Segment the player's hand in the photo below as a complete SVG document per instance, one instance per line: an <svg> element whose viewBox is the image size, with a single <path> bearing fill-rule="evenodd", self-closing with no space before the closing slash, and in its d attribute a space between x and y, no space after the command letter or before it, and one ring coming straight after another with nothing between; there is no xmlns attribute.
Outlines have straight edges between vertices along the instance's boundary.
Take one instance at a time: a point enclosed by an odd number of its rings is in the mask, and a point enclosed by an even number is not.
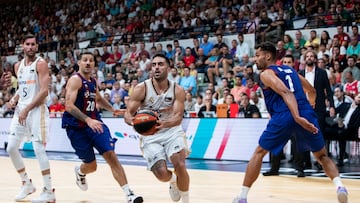
<svg viewBox="0 0 360 203"><path fill-rule="evenodd" d="M295 120L300 126L301 126L308 131L314 134L317 134L318 133L318 129L314 126L316 125L314 125L304 118L302 117L300 117Z"/></svg>
<svg viewBox="0 0 360 203"><path fill-rule="evenodd" d="M98 133L103 133L103 123L95 119L94 119L89 118L85 119L86 124L95 132Z"/></svg>
<svg viewBox="0 0 360 203"><path fill-rule="evenodd" d="M24 109L20 111L18 117L18 121L21 125L26 126L26 120L28 115L28 111L25 109Z"/></svg>

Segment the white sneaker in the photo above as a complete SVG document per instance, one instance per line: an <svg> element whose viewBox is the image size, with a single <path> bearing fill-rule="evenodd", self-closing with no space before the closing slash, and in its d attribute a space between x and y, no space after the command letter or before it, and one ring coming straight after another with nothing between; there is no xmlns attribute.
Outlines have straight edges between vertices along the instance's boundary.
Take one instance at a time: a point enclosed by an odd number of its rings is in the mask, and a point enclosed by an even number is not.
<svg viewBox="0 0 360 203"><path fill-rule="evenodd" d="M40 197L37 198L32 200L31 203L55 203L56 201L55 195L54 193L55 189L49 190L48 190L45 188L43 188L43 190L41 194L40 193Z"/></svg>
<svg viewBox="0 0 360 203"><path fill-rule="evenodd" d="M22 187L21 188L20 192L15 196L15 201L20 201L27 197L29 195L35 192L36 190L36 189L32 183L31 178L30 181L26 183L24 182Z"/></svg>
<svg viewBox="0 0 360 203"><path fill-rule="evenodd" d="M143 198L140 196L136 195L132 193L127 196L128 203L141 203L143 202Z"/></svg>
<svg viewBox="0 0 360 203"><path fill-rule="evenodd" d="M78 171L80 170L80 167L79 166L75 166L75 169L74 169L76 177L76 183L81 190L86 191L88 189L88 185L86 179L86 175L80 175Z"/></svg>
<svg viewBox="0 0 360 203"><path fill-rule="evenodd" d="M174 183L170 183L169 189L169 193L171 198L174 202L178 202L181 198L180 192L177 186L176 182L172 182Z"/></svg>

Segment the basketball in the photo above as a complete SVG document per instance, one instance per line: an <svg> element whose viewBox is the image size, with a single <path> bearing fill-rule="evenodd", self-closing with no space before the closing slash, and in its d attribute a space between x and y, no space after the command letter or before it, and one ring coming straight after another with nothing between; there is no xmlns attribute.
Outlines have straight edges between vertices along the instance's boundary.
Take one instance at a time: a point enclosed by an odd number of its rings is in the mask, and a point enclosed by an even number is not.
<svg viewBox="0 0 360 203"><path fill-rule="evenodd" d="M145 136L152 135L155 133L156 133L157 129L155 128L157 123L158 117L156 113L152 111L148 110L142 110L144 111L139 111L134 117L133 122L133 126L134 130L140 134Z"/></svg>

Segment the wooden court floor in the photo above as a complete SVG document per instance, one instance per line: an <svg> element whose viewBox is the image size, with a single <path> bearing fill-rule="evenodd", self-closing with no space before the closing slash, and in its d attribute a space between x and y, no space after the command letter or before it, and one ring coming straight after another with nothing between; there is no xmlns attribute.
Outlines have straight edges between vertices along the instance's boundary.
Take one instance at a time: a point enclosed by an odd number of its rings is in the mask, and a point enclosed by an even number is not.
<svg viewBox="0 0 360 203"><path fill-rule="evenodd" d="M264 177L260 175L258 180L254 185L249 194L248 202L255 203L336 203L335 187L328 178L307 177L302 179L292 176ZM80 162L60 161L51 160L52 177L58 203L126 203L122 190L117 185L111 174L110 170L106 164L99 163L97 172L88 175L89 190L84 192L77 188L73 170L75 165ZM244 174L239 172L231 172L200 170L189 170L191 180L190 199L192 203L231 203L233 197L238 193ZM124 165L131 188L137 193L143 195L145 203L172 203L168 194L168 184L159 182L155 178L144 166L136 166ZM0 157L1 172L0 175L0 203L8 203L13 202L14 195L18 192L20 185L20 181L8 157ZM25 159L28 173L37 188L37 192L29 196L29 200L39 195L42 185L42 179L40 175L37 159ZM360 180L348 179L342 180L346 185L350 193L349 197L350 203L360 203Z"/></svg>

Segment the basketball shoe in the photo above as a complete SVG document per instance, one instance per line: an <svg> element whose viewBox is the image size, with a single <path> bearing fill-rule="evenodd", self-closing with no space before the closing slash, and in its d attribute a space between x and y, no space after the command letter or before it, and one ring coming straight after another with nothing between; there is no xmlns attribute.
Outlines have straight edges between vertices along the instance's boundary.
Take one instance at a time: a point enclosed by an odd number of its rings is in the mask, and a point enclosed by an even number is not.
<svg viewBox="0 0 360 203"><path fill-rule="evenodd" d="M247 203L247 199L242 199L239 197L235 197L237 198L233 199L232 203Z"/></svg>
<svg viewBox="0 0 360 203"><path fill-rule="evenodd" d="M74 169L76 177L76 183L79 188L84 191L86 191L88 189L88 185L86 179L86 175L80 175L79 172L80 168L79 166L75 166L75 169Z"/></svg>
<svg viewBox="0 0 360 203"><path fill-rule="evenodd" d="M338 187L337 192L337 196L339 203L347 203L348 201L348 193L345 187Z"/></svg>
<svg viewBox="0 0 360 203"><path fill-rule="evenodd" d="M23 184L20 191L15 197L15 201L20 201L27 197L29 195L35 192L36 190L36 189L32 183L31 178L29 182L23 182Z"/></svg>
<svg viewBox="0 0 360 203"><path fill-rule="evenodd" d="M169 189L169 193L171 198L174 202L178 202L181 198L180 192L176 184L176 182L172 182L174 183L170 183Z"/></svg>
<svg viewBox="0 0 360 203"><path fill-rule="evenodd" d="M38 198L32 200L31 203L55 203L56 201L55 195L54 193L55 189L49 190L47 190L44 186L43 190Z"/></svg>
<svg viewBox="0 0 360 203"><path fill-rule="evenodd" d="M128 203L141 203L143 202L143 198L141 196L135 195L132 191L127 197Z"/></svg>

